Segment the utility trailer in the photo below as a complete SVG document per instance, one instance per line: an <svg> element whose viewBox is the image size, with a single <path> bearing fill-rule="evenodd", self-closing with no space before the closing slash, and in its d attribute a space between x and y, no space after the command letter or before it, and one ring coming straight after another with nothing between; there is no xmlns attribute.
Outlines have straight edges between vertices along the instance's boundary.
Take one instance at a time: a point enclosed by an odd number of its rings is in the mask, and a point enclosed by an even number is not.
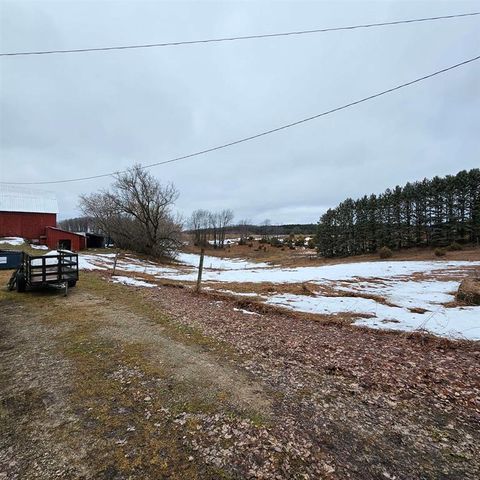
<svg viewBox="0 0 480 480"><path fill-rule="evenodd" d="M19 292L25 292L27 288L42 288L51 287L59 289L64 289L66 295L69 287L74 287L79 278L78 265L78 255L68 251L58 249L57 254L51 253L44 255L30 255L23 252L21 262L17 269L13 273L8 284L9 291L15 289Z"/></svg>

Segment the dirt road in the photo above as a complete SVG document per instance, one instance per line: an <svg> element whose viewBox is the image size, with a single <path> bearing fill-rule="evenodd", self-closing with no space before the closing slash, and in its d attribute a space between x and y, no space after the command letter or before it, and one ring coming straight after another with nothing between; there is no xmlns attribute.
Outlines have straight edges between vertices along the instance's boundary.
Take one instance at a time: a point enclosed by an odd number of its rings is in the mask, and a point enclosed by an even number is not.
<svg viewBox="0 0 480 480"><path fill-rule="evenodd" d="M479 377L480 347L472 343L459 343L358 329L348 326L325 324L274 313L249 313L233 302L170 287L143 289L111 284L94 273L87 273L66 298L55 293L0 293L0 374L1 399L0 478L11 479L215 479L219 478L328 479L474 479L480 474L480 381ZM6 274L0 274L0 284L6 284Z"/></svg>

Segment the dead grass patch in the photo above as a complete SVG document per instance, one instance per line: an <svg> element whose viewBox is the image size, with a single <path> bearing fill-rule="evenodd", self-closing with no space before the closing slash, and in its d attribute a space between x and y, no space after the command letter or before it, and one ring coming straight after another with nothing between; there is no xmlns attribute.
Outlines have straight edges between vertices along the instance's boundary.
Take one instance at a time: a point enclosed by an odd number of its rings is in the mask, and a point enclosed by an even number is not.
<svg viewBox="0 0 480 480"><path fill-rule="evenodd" d="M228 292L241 293L239 294L252 293L251 297L245 297L255 302L256 296L265 297L276 294L287 294L311 296L342 297L342 298L349 297L370 299L382 304L393 307L398 306L379 295L371 294L354 290L339 290L329 284L319 284L311 282L297 283L254 283L250 282L240 283L228 283L212 282L208 284L209 290L204 291L209 292L216 291L221 294L227 292L222 292L223 289ZM381 279L373 279L373 283L376 281L381 282ZM358 317L358 315L353 315L352 319Z"/></svg>
<svg viewBox="0 0 480 480"><path fill-rule="evenodd" d="M480 277L469 277L464 279L463 279L457 291L456 298L461 301L468 305L473 306L480 305Z"/></svg>
<svg viewBox="0 0 480 480"><path fill-rule="evenodd" d="M412 313L424 314L429 311L428 310L423 308L418 307L414 307L412 308L408 308L408 310Z"/></svg>
<svg viewBox="0 0 480 480"><path fill-rule="evenodd" d="M253 261L266 262L286 267L309 266L318 266L361 262L382 261L378 257L378 253L367 254L342 258L325 258L317 256L315 250L294 250L278 248L267 245L261 245L266 247L266 250L257 248L260 246L259 241L252 241L252 248L247 245L235 245L229 246L224 249L207 249L206 255L229 258L245 258ZM412 248L398 251L394 251L394 261L409 260L438 260L434 253L434 249L430 248ZM472 245L465 245L462 250L449 252L448 260L480 261L480 248ZM200 254L200 249L192 246L186 246L185 252Z"/></svg>
<svg viewBox="0 0 480 480"><path fill-rule="evenodd" d="M219 300L225 302L234 307L260 314L260 315L269 314L281 315L300 320L304 320L320 322L327 324L339 324L343 325L350 324L359 318L368 318L374 316L367 314L346 313L338 314L319 314L297 311L277 305L267 304L253 297L237 297L231 294L227 293L218 292L214 290L203 290L200 295L205 296L214 300Z"/></svg>

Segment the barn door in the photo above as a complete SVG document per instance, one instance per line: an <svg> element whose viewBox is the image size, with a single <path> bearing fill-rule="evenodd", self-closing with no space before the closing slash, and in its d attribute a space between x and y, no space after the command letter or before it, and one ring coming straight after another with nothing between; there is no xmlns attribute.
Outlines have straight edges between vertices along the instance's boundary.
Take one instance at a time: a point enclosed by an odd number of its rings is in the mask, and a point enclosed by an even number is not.
<svg viewBox="0 0 480 480"><path fill-rule="evenodd" d="M58 241L58 249L63 250L71 250L71 240L67 239L63 239Z"/></svg>

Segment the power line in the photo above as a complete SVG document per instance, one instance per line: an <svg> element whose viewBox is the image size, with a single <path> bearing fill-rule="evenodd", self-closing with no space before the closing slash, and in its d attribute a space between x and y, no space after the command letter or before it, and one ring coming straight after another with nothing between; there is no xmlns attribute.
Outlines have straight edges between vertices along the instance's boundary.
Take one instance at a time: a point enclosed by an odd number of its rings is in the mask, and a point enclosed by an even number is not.
<svg viewBox="0 0 480 480"><path fill-rule="evenodd" d="M261 34L242 36L226 37L196 40L158 43L99 47L71 49L63 49L39 51L10 52L0 53L0 56L21 56L42 55L55 54L82 53L102 51L120 50L150 48L167 47L198 44L217 43L221 42L245 40L277 37L294 36L328 32L387 26L440 20L475 16L480 15L480 11L467 13L430 17L401 20L386 22L364 24L316 29L265 34Z"/></svg>
<svg viewBox="0 0 480 480"><path fill-rule="evenodd" d="M480 55L410 81L346 104L300 120L277 127L266 131L213 147L185 155L162 161L142 166L143 169L175 162L206 154L242 143L247 142L283 130L308 122L351 107L412 85L476 61L480 59ZM127 171L126 170L113 172L98 175L61 180L52 181L30 182L0 182L4 184L29 185L54 184L66 183L96 179L124 173Z"/></svg>

